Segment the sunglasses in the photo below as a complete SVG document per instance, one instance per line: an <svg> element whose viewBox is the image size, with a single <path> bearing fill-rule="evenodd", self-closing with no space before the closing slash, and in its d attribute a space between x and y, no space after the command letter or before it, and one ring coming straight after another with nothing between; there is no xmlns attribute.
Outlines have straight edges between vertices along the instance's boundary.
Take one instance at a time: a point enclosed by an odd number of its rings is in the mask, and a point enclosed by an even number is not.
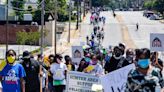
<svg viewBox="0 0 164 92"><path fill-rule="evenodd" d="M6 56L16 56L13 54L9 54Z"/></svg>

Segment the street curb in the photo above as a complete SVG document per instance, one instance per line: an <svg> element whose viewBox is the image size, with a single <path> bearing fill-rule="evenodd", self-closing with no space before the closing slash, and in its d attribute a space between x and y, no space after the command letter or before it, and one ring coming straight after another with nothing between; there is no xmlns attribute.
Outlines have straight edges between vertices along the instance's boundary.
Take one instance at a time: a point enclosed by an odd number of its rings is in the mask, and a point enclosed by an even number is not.
<svg viewBox="0 0 164 92"><path fill-rule="evenodd" d="M164 18L163 20L159 20L159 22L164 24Z"/></svg>

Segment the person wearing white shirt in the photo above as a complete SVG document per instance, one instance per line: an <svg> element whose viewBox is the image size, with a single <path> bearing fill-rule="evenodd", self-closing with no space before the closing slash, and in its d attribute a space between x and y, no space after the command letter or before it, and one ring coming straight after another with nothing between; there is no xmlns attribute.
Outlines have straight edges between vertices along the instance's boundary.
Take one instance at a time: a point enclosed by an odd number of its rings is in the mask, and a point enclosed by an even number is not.
<svg viewBox="0 0 164 92"><path fill-rule="evenodd" d="M62 58L64 57L60 56L62 55L56 54L54 63L52 63L52 65L50 67L50 71L53 75L53 82L54 92L64 92L66 83L66 78L67 66L62 62Z"/></svg>

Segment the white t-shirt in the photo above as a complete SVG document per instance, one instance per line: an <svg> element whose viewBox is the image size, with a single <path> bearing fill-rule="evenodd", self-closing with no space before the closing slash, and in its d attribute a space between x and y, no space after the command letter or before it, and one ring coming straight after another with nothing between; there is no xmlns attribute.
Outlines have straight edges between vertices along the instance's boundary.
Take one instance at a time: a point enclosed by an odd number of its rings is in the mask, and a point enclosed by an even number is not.
<svg viewBox="0 0 164 92"><path fill-rule="evenodd" d="M0 89L2 89L2 85L0 81Z"/></svg>
<svg viewBox="0 0 164 92"><path fill-rule="evenodd" d="M93 75L100 76L104 74L104 72L102 66L98 63L95 65L91 65L94 67L93 71L92 71L89 73Z"/></svg>
<svg viewBox="0 0 164 92"><path fill-rule="evenodd" d="M53 75L53 80L63 80L63 83L61 84L65 85L66 84L65 79L65 73L64 75L65 71L66 69L67 71L67 67L64 63L56 64L58 63L54 63L50 66L50 70Z"/></svg>

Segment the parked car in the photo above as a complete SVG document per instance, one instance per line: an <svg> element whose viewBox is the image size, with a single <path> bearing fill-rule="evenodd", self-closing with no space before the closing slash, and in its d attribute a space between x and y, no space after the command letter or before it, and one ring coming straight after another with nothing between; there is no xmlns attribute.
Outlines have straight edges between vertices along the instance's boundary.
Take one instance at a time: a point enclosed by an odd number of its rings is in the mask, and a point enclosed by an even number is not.
<svg viewBox="0 0 164 92"><path fill-rule="evenodd" d="M144 11L143 16L144 16L148 18L155 13L151 11Z"/></svg>
<svg viewBox="0 0 164 92"><path fill-rule="evenodd" d="M161 18L156 14L154 14L150 16L149 19L152 20L159 20Z"/></svg>

